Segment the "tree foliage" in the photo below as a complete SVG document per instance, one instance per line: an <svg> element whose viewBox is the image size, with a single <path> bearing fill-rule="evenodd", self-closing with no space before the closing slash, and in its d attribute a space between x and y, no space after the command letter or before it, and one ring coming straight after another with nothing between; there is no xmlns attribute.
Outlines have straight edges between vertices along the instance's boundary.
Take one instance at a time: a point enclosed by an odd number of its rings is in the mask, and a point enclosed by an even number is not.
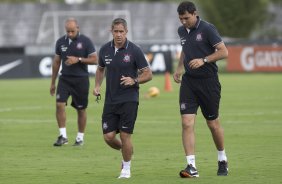
<svg viewBox="0 0 282 184"><path fill-rule="evenodd" d="M214 24L222 35L230 37L239 38L245 38L249 37L252 32L256 27L260 25L266 20L267 16L267 12L268 0L211 0L205 1L203 0L199 2L203 11L206 20Z"/></svg>

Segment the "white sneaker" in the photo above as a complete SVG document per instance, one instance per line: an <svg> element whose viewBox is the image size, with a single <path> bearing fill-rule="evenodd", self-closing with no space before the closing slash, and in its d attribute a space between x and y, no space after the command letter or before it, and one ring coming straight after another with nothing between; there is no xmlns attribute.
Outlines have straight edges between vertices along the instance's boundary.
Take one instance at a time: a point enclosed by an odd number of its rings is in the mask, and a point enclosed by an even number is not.
<svg viewBox="0 0 282 184"><path fill-rule="evenodd" d="M119 179L124 178L130 178L131 177L131 173L129 169L122 169L119 177L118 176Z"/></svg>

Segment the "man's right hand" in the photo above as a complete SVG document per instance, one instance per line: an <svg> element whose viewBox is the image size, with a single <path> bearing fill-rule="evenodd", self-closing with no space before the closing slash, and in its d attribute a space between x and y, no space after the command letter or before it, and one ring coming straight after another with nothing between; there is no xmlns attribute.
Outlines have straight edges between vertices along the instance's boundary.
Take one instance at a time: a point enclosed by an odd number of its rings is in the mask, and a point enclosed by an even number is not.
<svg viewBox="0 0 282 184"><path fill-rule="evenodd" d="M95 87L93 91L93 95L96 96L100 95L100 87Z"/></svg>
<svg viewBox="0 0 282 184"><path fill-rule="evenodd" d="M181 77L182 73L177 71L173 74L174 81L177 83L180 83L181 81Z"/></svg>
<svg viewBox="0 0 282 184"><path fill-rule="evenodd" d="M51 84L50 91L51 96L54 96L56 90L56 86L53 84Z"/></svg>

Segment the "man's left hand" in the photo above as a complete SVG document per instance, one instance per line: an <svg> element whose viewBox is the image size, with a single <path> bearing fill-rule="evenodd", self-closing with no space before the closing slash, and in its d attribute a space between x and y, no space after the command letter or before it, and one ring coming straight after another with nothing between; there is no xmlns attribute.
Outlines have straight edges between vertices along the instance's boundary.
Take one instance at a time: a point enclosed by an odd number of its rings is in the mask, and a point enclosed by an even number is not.
<svg viewBox="0 0 282 184"><path fill-rule="evenodd" d="M188 65L189 65L190 68L195 69L196 69L204 65L204 62L202 58L198 59L194 59L190 61Z"/></svg>
<svg viewBox="0 0 282 184"><path fill-rule="evenodd" d="M78 57L72 56L67 56L68 59L65 61L65 64L69 66L75 64L79 62Z"/></svg>
<svg viewBox="0 0 282 184"><path fill-rule="evenodd" d="M122 76L121 80L120 78L121 82L120 84L123 85L127 86L131 86L135 84L135 82L133 78L129 77Z"/></svg>

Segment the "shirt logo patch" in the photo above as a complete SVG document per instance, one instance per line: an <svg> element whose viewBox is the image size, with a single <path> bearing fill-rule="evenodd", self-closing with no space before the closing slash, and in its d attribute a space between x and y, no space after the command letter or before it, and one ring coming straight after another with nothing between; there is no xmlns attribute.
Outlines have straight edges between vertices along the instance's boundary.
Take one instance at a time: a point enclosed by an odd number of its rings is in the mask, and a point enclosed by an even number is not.
<svg viewBox="0 0 282 184"><path fill-rule="evenodd" d="M196 41L202 41L203 40L202 35L202 33L198 33L196 37Z"/></svg>
<svg viewBox="0 0 282 184"><path fill-rule="evenodd" d="M130 62L131 60L131 56L129 54L125 54L123 60L125 62Z"/></svg>
<svg viewBox="0 0 282 184"><path fill-rule="evenodd" d="M186 39L184 38L180 38L181 45L184 45L186 41Z"/></svg>
<svg viewBox="0 0 282 184"><path fill-rule="evenodd" d="M62 52L66 52L68 48L67 46L63 45L61 45L61 50Z"/></svg>
<svg viewBox="0 0 282 184"><path fill-rule="evenodd" d="M77 47L76 45L77 49L82 49L83 47L82 43L81 42L77 43Z"/></svg>
<svg viewBox="0 0 282 184"><path fill-rule="evenodd" d="M110 55L105 55L105 63L107 64L111 64L109 63L113 60L110 58Z"/></svg>

